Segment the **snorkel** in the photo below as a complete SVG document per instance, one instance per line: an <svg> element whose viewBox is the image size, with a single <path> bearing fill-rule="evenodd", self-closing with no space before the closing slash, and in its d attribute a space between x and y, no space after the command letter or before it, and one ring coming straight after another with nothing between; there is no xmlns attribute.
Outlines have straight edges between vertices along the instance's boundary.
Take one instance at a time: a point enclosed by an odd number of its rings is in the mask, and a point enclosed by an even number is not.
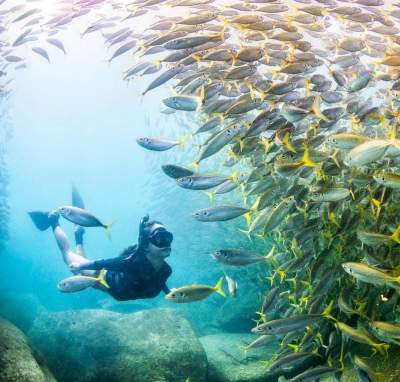
<svg viewBox="0 0 400 382"><path fill-rule="evenodd" d="M145 232L145 228L149 220L149 214L147 214L140 220L139 229L138 246L138 250L143 250L147 247L148 243L148 241L147 236Z"/></svg>

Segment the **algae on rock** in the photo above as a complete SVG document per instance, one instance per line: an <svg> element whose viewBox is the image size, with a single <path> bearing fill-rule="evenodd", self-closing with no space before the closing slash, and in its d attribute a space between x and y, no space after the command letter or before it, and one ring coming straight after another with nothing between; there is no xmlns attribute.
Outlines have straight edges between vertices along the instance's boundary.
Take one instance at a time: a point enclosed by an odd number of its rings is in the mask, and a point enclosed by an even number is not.
<svg viewBox="0 0 400 382"><path fill-rule="evenodd" d="M31 340L42 352L59 381L78 381L159 382L183 382L189 377L191 382L206 382L207 360L203 347L195 335L188 321L172 309L151 309L131 314L123 314L102 310L87 310L44 313L36 319L29 333Z"/></svg>
<svg viewBox="0 0 400 382"><path fill-rule="evenodd" d="M16 327L5 319L0 318L0 381L5 382L55 382L56 380L48 369L40 355L30 345L24 334Z"/></svg>

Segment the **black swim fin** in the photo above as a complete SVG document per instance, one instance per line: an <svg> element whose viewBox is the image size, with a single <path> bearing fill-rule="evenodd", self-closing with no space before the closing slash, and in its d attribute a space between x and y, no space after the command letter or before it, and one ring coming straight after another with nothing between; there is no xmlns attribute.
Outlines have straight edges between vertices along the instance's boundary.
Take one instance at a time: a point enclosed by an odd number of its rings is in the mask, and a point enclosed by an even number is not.
<svg viewBox="0 0 400 382"><path fill-rule="evenodd" d="M73 183L72 185L72 205L80 208L85 209L84 203L82 198L77 188Z"/></svg>
<svg viewBox="0 0 400 382"><path fill-rule="evenodd" d="M32 212L28 212L28 213L36 227L40 230L43 231L47 230L50 227L51 223L49 218L49 214L48 212L34 211L30 211Z"/></svg>

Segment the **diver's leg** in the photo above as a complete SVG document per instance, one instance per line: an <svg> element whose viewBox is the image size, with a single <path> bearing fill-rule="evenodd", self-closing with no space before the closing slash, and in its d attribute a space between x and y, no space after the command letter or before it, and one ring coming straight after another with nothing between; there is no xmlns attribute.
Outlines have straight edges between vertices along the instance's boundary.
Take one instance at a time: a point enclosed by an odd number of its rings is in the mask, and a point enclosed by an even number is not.
<svg viewBox="0 0 400 382"><path fill-rule="evenodd" d="M49 215L50 223L58 246L63 256L63 259L66 265L70 266L73 262L74 263L82 264L87 262L87 259L79 254L74 252L71 250L68 238L66 234L59 224L58 219L59 218L58 214L53 213ZM83 271L78 273L86 275L93 276L97 275L98 271Z"/></svg>
<svg viewBox="0 0 400 382"><path fill-rule="evenodd" d="M76 253L85 258L87 258L87 257L84 250L83 243L83 235L85 234L85 230L83 227L77 226L76 227L75 232L75 236L76 250L75 248Z"/></svg>

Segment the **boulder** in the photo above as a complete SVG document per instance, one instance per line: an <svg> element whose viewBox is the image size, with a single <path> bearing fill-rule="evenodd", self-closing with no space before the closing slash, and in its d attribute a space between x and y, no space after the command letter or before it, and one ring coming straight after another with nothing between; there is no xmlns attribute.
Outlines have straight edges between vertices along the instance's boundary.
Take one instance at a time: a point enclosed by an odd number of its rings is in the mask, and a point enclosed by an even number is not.
<svg viewBox="0 0 400 382"><path fill-rule="evenodd" d="M245 333L227 334L217 334L200 337L200 340L206 352L209 366L208 369L208 382L275 382L277 379L277 375L268 371L262 361L268 361L278 346L274 344L263 347L251 349L246 352L240 349L257 338L255 335Z"/></svg>
<svg viewBox="0 0 400 382"><path fill-rule="evenodd" d="M224 331L237 332L249 332L251 328L255 326L254 319L258 318L256 311L260 309L260 299L257 292L259 288L255 286L251 287L247 287L237 291L239 297L235 298L227 298L216 312L215 319L216 324Z"/></svg>
<svg viewBox="0 0 400 382"><path fill-rule="evenodd" d="M195 335L189 323L176 311L169 309L151 309L129 314L124 314L102 310L86 310L45 313L37 318L29 333L31 340L43 354L59 381L81 381L156 382L182 382L189 378L191 382L206 382L207 360L203 347Z"/></svg>
<svg viewBox="0 0 400 382"><path fill-rule="evenodd" d="M38 298L38 297L32 294L14 293L9 293L4 292L0 294L0 315L14 324L26 334L38 314L42 313L45 309Z"/></svg>
<svg viewBox="0 0 400 382"><path fill-rule="evenodd" d="M25 335L16 327L5 319L0 318L0 381L5 382L54 382L56 381L51 373L48 369L43 360L35 350L31 348Z"/></svg>
<svg viewBox="0 0 400 382"><path fill-rule="evenodd" d="M221 305L220 309L216 311L215 319L218 326L224 331L245 333L250 332L251 328L255 326L254 320L260 317L255 313L260 310L265 293L268 292L269 285L259 274L266 274L265 264L255 264L237 269L234 266L227 269L228 275L238 282L237 298L226 298Z"/></svg>

